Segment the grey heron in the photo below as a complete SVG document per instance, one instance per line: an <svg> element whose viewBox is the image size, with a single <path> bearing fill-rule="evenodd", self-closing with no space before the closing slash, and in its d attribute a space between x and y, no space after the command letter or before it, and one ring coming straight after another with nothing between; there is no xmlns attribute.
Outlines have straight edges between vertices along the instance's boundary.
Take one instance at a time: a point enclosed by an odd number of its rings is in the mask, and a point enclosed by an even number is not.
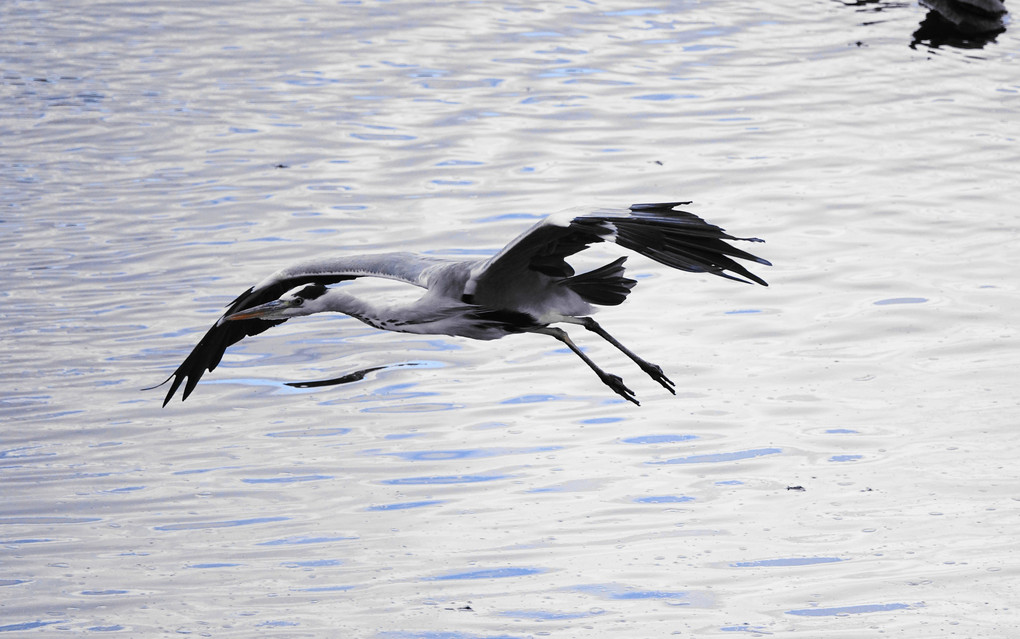
<svg viewBox="0 0 1020 639"><path fill-rule="evenodd" d="M640 404L620 377L603 371L556 323L580 325L609 342L673 395L675 385L658 366L644 360L615 339L590 317L596 307L622 304L637 281L624 277L625 257L578 275L565 259L599 242L611 242L668 266L688 272L708 273L740 282L768 284L732 258L737 258L767 265L771 263L731 245L726 240L763 241L757 238L738 238L688 212L676 209L691 202L634 204L627 209L608 209L554 214L535 224L491 257L477 260L459 261L403 252L313 259L279 270L238 296L172 374L160 386L173 380L164 400L164 407L183 384L183 401L192 393L203 374L216 368L227 348L246 337L256 335L291 318L329 311L343 313L378 329L410 333L442 334L488 341L519 333L541 333L559 340L590 367L602 382L627 401ZM364 277L387 278L426 289L414 302L381 303L355 296L332 284Z"/></svg>

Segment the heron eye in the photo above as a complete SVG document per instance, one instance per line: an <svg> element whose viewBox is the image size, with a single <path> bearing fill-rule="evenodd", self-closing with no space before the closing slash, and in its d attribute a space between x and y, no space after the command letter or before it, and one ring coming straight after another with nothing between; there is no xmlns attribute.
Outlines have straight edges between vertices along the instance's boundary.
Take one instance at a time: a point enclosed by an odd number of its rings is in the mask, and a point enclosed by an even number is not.
<svg viewBox="0 0 1020 639"><path fill-rule="evenodd" d="M296 306L300 306L303 304L304 300L301 298L294 298L294 299L292 303Z"/></svg>

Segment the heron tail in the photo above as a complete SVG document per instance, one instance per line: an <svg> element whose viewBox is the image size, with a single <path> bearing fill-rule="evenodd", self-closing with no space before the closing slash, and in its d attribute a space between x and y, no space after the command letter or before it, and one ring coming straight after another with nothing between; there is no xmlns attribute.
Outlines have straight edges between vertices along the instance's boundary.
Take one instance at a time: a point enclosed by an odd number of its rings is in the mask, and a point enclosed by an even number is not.
<svg viewBox="0 0 1020 639"><path fill-rule="evenodd" d="M588 303L605 306L621 305L637 282L623 276L625 269L623 265L626 259L625 255L611 263L590 271L561 280L560 284L568 287Z"/></svg>

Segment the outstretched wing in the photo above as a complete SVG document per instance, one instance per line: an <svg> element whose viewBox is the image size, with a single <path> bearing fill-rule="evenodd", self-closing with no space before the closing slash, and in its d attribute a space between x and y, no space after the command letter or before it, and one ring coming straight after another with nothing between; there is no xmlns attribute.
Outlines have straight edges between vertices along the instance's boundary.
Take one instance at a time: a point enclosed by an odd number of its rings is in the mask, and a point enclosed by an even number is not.
<svg viewBox="0 0 1020 639"><path fill-rule="evenodd" d="M765 281L748 270L734 258L770 265L768 261L730 245L726 240L763 241L756 238L741 238L729 235L721 228L706 222L696 215L674 208L690 202L636 204L625 210L601 210L578 215L567 213L555 214L543 220L515 239L497 254L474 268L465 287L465 296L471 296L478 290L507 288L522 272L531 271L559 278L570 277L575 273L565 259L597 242L610 241L671 267L690 272L704 272L743 282L751 281L768 286Z"/></svg>
<svg viewBox="0 0 1020 639"><path fill-rule="evenodd" d="M389 253L309 261L278 271L243 293L227 306L227 310L206 333L183 362L160 386L172 381L163 403L164 407L183 384L182 402L190 395L205 372L214 370L219 363L226 349L246 337L256 335L287 320L271 320L253 319L225 321L227 316L273 301L291 289L306 284L328 285L361 277L379 277L392 279L423 287L427 286L427 278L436 267L446 265L444 261L408 253Z"/></svg>

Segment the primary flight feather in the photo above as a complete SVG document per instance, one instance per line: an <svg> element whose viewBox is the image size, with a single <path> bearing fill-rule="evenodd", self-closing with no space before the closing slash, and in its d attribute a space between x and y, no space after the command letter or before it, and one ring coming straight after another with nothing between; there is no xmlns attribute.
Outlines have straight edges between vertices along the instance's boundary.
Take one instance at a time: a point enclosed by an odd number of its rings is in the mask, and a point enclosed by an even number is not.
<svg viewBox="0 0 1020 639"><path fill-rule="evenodd" d="M758 238L738 238L690 213L675 208L690 202L636 204L627 209L598 210L581 214L557 213L532 226L491 258L471 261L456 261L403 252L309 260L274 273L236 298L164 384L172 381L163 403L164 407L183 384L182 400L189 396L205 372L215 370L228 346L294 317L329 311L344 313L376 328L409 333L442 334L489 340L517 333L543 333L560 340L586 363L607 386L629 401L638 404L633 392L615 375L604 372L555 323L577 324L605 338L672 394L674 385L657 366L642 359L621 344L590 317L596 307L622 304L637 281L624 277L625 256L592 271L577 274L565 259L599 242L611 242L681 271L711 273L731 280L768 285L734 258L770 266L769 262L731 245L726 240L761 242ZM426 289L416 301L380 304L328 285L364 277L388 278Z"/></svg>

